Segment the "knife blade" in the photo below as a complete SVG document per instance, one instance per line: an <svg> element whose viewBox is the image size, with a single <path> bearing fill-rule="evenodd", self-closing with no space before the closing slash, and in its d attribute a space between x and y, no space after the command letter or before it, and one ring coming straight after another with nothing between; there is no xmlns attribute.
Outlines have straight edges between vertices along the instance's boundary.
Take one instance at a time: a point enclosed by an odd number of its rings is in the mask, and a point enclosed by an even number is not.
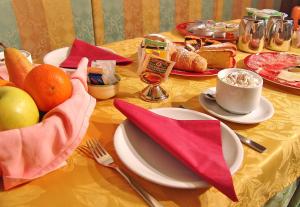
<svg viewBox="0 0 300 207"><path fill-rule="evenodd" d="M235 132L238 137L242 143L257 151L258 152L262 153L263 152L266 150L266 147L265 147L250 139L249 139L242 135L236 132Z"/></svg>

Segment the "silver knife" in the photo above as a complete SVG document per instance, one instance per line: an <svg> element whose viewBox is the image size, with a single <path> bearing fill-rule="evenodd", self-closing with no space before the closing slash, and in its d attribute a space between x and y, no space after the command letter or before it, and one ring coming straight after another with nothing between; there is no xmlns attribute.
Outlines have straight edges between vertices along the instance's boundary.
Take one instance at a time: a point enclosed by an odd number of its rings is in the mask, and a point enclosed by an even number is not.
<svg viewBox="0 0 300 207"><path fill-rule="evenodd" d="M266 150L266 147L263 146L252 140L247 138L240 134L236 132L235 132L238 137L242 143L257 151L258 152L262 153L263 152Z"/></svg>

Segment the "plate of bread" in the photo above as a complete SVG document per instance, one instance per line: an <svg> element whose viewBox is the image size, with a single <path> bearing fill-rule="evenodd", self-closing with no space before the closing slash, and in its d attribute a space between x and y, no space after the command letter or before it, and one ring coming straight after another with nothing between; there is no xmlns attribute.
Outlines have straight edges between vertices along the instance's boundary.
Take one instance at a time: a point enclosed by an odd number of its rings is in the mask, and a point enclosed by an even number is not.
<svg viewBox="0 0 300 207"><path fill-rule="evenodd" d="M224 43L208 39L202 39L197 37L191 36L185 36L185 42L175 42L171 53L171 60L175 62L175 65L170 74L177 75L193 77L212 76L217 74L220 69L235 67L236 63L235 57L237 50L236 45L228 42Z"/></svg>
<svg viewBox="0 0 300 207"><path fill-rule="evenodd" d="M260 53L254 54L248 56L243 60L248 69L256 72L266 80L285 87L297 89L300 90L300 57L299 55L277 52L264 52Z"/></svg>
<svg viewBox="0 0 300 207"><path fill-rule="evenodd" d="M165 37L159 34L150 34L145 37L138 49L138 55L139 65L141 66L146 54L154 54L169 61L175 62L175 64L170 73L170 74L188 77L199 77L214 76L222 69L235 67L236 63L235 57L237 52L237 49L235 44L228 42L222 43L218 41L206 38L202 38L195 36L186 36L183 42L172 42Z"/></svg>

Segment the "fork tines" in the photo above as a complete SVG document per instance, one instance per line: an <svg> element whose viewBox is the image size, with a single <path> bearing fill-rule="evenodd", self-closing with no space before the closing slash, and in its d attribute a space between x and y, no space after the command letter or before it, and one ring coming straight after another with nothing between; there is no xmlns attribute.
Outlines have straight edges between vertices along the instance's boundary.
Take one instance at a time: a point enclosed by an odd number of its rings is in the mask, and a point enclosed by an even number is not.
<svg viewBox="0 0 300 207"><path fill-rule="evenodd" d="M96 139L89 139L91 140L87 140L87 144L90 149L90 150L93 154L93 155L97 157L102 156L106 154L108 154L108 152L100 145L100 141Z"/></svg>

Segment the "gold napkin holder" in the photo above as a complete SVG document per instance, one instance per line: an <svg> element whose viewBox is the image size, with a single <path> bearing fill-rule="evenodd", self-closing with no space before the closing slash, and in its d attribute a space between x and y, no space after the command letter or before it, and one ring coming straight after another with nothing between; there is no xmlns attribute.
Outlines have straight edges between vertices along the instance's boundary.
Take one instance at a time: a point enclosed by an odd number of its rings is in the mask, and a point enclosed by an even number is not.
<svg viewBox="0 0 300 207"><path fill-rule="evenodd" d="M164 81L166 81L175 63L175 62L170 61L160 57L153 54L147 54L144 59L139 68L138 73L140 75L140 79L144 82L148 84L148 86L141 91L140 96L142 100L150 102L158 102L166 99L169 97L168 93L159 85Z"/></svg>
<svg viewBox="0 0 300 207"><path fill-rule="evenodd" d="M170 96L168 94L160 85L162 81L162 80L161 76L154 73L145 72L141 74L140 77L142 81L148 84L148 86L141 91L140 96L142 100L149 102L158 102L166 99ZM151 78L152 76L152 80L151 82Z"/></svg>

